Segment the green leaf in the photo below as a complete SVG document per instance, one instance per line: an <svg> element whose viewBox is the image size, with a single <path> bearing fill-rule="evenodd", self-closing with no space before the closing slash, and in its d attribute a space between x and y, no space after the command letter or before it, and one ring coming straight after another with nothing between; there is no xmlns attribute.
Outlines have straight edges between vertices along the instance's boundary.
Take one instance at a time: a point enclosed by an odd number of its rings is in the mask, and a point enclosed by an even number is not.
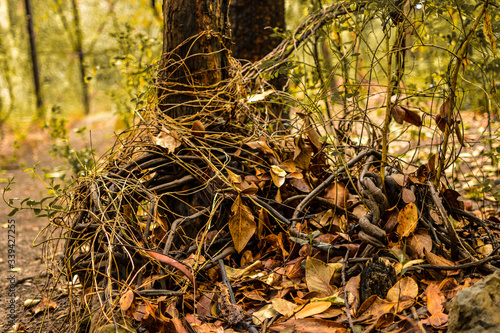
<svg viewBox="0 0 500 333"><path fill-rule="evenodd" d="M293 237L289 237L290 240L301 245L305 245L310 243L309 242L308 240L300 239L302 238Z"/></svg>
<svg viewBox="0 0 500 333"><path fill-rule="evenodd" d="M14 216L19 210L19 208L15 208L6 216L10 217Z"/></svg>

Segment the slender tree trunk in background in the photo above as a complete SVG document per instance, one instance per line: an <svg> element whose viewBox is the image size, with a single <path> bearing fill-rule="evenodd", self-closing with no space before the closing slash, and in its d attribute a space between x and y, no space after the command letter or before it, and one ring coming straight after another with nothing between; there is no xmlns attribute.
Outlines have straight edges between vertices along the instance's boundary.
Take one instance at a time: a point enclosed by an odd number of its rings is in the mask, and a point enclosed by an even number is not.
<svg viewBox="0 0 500 333"><path fill-rule="evenodd" d="M82 93L83 102L84 110L85 114L89 114L90 110L89 92L88 85L86 79L84 60L83 45L83 38L81 29L79 13L77 0L72 0L73 19L75 31L75 41L74 48L78 55L79 63L80 74Z"/></svg>
<svg viewBox="0 0 500 333"><path fill-rule="evenodd" d="M230 9L230 19L233 41L232 51L235 58L248 60L252 62L259 60L273 50L281 41L279 38L274 38L270 36L273 32L272 28L277 27L284 31L285 27L285 11L284 0L233 0Z"/></svg>
<svg viewBox="0 0 500 333"><path fill-rule="evenodd" d="M41 91L40 76L37 53L35 39L35 34L33 24L33 20L32 9L30 0L25 0L25 5L27 26L30 44L31 55L33 74L34 83L36 99L37 113L37 118L40 119L44 117L43 100Z"/></svg>
<svg viewBox="0 0 500 333"><path fill-rule="evenodd" d="M14 67L13 61L16 57L17 51L15 47L10 25L9 10L9 4L7 0L0 0L0 34L3 36L0 39L0 71L2 74L0 77L1 86L5 87L0 90L0 141L3 137L2 126L9 116L14 108L15 99L13 79Z"/></svg>
<svg viewBox="0 0 500 333"><path fill-rule="evenodd" d="M158 88L159 108L172 118L194 114L198 111L196 103L199 92L210 88L229 77L228 71L229 61L227 47L230 47L230 32L228 18L229 0L164 0L163 4L164 18L163 54L158 77Z"/></svg>

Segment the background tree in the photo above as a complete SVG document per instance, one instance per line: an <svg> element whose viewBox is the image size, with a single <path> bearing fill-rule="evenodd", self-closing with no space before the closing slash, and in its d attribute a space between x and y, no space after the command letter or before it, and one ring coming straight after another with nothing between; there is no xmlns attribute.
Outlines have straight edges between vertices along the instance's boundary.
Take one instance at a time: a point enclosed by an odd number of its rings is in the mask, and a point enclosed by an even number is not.
<svg viewBox="0 0 500 333"><path fill-rule="evenodd" d="M37 118L41 119L44 115L43 107L44 103L43 104L42 90L40 80L40 70L38 62L38 55L36 45L36 38L34 29L33 18L33 13L31 4L31 0L25 0L26 20L27 27L29 39L31 61L33 77L34 88L36 97Z"/></svg>
<svg viewBox="0 0 500 333"><path fill-rule="evenodd" d="M268 1L262 0L234 0L231 4L229 14L231 26L232 40L232 48L233 56L238 59L244 59L253 62L261 59L275 48L280 43L280 39L271 36L274 32L274 27L284 32L285 28L285 4L284 0L272 0Z"/></svg>
<svg viewBox="0 0 500 333"><path fill-rule="evenodd" d="M163 4L164 18L163 54L159 70L158 80L159 108L172 118L196 113L198 104L195 89L197 94L202 90L212 89L229 78L229 66L228 49L230 41L230 34L228 16L229 0L211 0L207 1L185 0L164 0Z"/></svg>

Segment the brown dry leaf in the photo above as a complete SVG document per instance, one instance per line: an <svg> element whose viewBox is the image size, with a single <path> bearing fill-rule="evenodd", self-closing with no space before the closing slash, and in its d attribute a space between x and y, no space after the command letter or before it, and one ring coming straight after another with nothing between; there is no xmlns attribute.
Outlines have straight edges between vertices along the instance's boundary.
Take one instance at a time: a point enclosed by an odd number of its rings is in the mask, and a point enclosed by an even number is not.
<svg viewBox="0 0 500 333"><path fill-rule="evenodd" d="M262 302L266 302L268 301L265 296L267 296L266 294L258 290L253 290L249 291L243 291L243 295L247 298L252 300Z"/></svg>
<svg viewBox="0 0 500 333"><path fill-rule="evenodd" d="M432 238L428 233L426 229L417 229L414 234L409 237L407 241L408 248L412 254L415 254L418 258L423 259L425 255L424 250L430 251L432 248Z"/></svg>
<svg viewBox="0 0 500 333"><path fill-rule="evenodd" d="M289 317L291 316L297 311L300 306L296 304L281 298L275 298L271 300L274 309L278 312L285 317Z"/></svg>
<svg viewBox="0 0 500 333"><path fill-rule="evenodd" d="M428 165L429 173L434 174L436 170L436 163L438 156L437 154L432 154L429 156Z"/></svg>
<svg viewBox="0 0 500 333"><path fill-rule="evenodd" d="M310 193L311 190L307 182L303 179L292 178L290 181L290 184L295 188L300 191L304 193Z"/></svg>
<svg viewBox="0 0 500 333"><path fill-rule="evenodd" d="M178 135L175 131L171 131L162 126L162 129L158 135L159 136L153 137L153 143L157 145L167 149L168 153L173 153L177 147L181 146L181 142Z"/></svg>
<svg viewBox="0 0 500 333"><path fill-rule="evenodd" d="M405 112L404 120L408 123L412 124L419 127L422 126L422 120L419 114L412 110L410 110L406 108L404 108Z"/></svg>
<svg viewBox="0 0 500 333"><path fill-rule="evenodd" d="M174 318L170 319L174 325L176 332L177 333L187 333L187 331L184 327L181 320L178 318Z"/></svg>
<svg viewBox="0 0 500 333"><path fill-rule="evenodd" d="M334 292L334 288L330 285L330 281L334 275L335 269L329 266L329 265L322 261L311 257L307 257L306 261L305 270L306 280L307 286L309 291L317 291L322 293L326 296L331 296Z"/></svg>
<svg viewBox="0 0 500 333"><path fill-rule="evenodd" d="M325 193L324 198L327 199L333 203L340 207L346 207L347 202L349 198L349 192L346 188L344 184L340 183L335 183L331 185L325 190Z"/></svg>
<svg viewBox="0 0 500 333"><path fill-rule="evenodd" d="M456 279L449 277L440 282L439 287L440 292L444 295L445 295L448 300L454 297L456 293L457 289L459 289L459 285L456 280Z"/></svg>
<svg viewBox="0 0 500 333"><path fill-rule="evenodd" d="M391 113L395 121L399 124L403 124L405 116L405 111L401 106L397 105L393 105L393 106L391 109Z"/></svg>
<svg viewBox="0 0 500 333"><path fill-rule="evenodd" d="M477 252L481 254L485 257L486 257L492 254L494 249L492 244L485 244L483 240L479 239L476 239L475 242L476 242Z"/></svg>
<svg viewBox="0 0 500 333"><path fill-rule="evenodd" d="M295 161L289 159L281 163L279 166L281 168L288 173L292 174L299 173L300 173L301 170L300 169ZM301 176L300 178L302 178Z"/></svg>
<svg viewBox="0 0 500 333"><path fill-rule="evenodd" d="M464 140L460 126L459 122L455 122L454 125L455 132L458 140L462 147L465 147L465 144Z"/></svg>
<svg viewBox="0 0 500 333"><path fill-rule="evenodd" d="M449 96L444 103L440 106L439 111L439 116L444 119L449 116L451 116L451 113L454 107L454 102L452 98L452 96Z"/></svg>
<svg viewBox="0 0 500 333"><path fill-rule="evenodd" d="M347 283L345 288L347 292L347 301L351 308L352 309L354 310L354 314L356 314L356 311L359 305L360 298L359 293L360 278L360 274L358 275L353 277L349 279Z"/></svg>
<svg viewBox="0 0 500 333"><path fill-rule="evenodd" d="M39 313L55 309L57 308L57 303L48 299L49 298L43 297L42 299L33 310L33 314L36 315Z"/></svg>
<svg viewBox="0 0 500 333"><path fill-rule="evenodd" d="M418 212L417 208L414 203L409 203L399 212L398 217L398 222L397 231L401 238L409 236L413 232L417 225L418 219Z"/></svg>
<svg viewBox="0 0 500 333"><path fill-rule="evenodd" d="M258 141L246 142L245 145L246 145L253 149L259 150L264 153L267 154L274 155L274 152L268 145L265 138L262 137L257 140Z"/></svg>
<svg viewBox="0 0 500 333"><path fill-rule="evenodd" d="M442 219L441 219L439 214L438 213L435 209L430 209L429 212L430 217L431 217L433 222L437 225L442 225L443 223Z"/></svg>
<svg viewBox="0 0 500 333"><path fill-rule="evenodd" d="M378 329L387 327L393 324L395 320L396 316L394 313L385 313L378 318L375 324L375 328Z"/></svg>
<svg viewBox="0 0 500 333"><path fill-rule="evenodd" d="M202 137L204 137L205 128L201 121L199 120L195 120L192 125L191 129L191 133L195 136Z"/></svg>
<svg viewBox="0 0 500 333"><path fill-rule="evenodd" d="M392 174L391 176L396 182L399 186L403 187L405 182L405 175L403 174Z"/></svg>
<svg viewBox="0 0 500 333"><path fill-rule="evenodd" d="M425 249L424 250L425 258L429 264L441 266L455 266L455 263L449 260L448 260L441 256L439 256ZM455 271L446 271L447 275L451 275L452 274L457 272Z"/></svg>
<svg viewBox="0 0 500 333"><path fill-rule="evenodd" d="M312 333L347 333L348 331L346 327L342 324L329 320L319 319L307 318L305 319L299 319L289 320L270 327L270 330L274 332L282 332L289 328L293 329L289 332Z"/></svg>
<svg viewBox="0 0 500 333"><path fill-rule="evenodd" d="M435 283L430 283L426 290L427 300L427 308L430 314L433 315L438 314L443 311L443 307L442 302L443 304L444 300L440 294L439 286Z"/></svg>
<svg viewBox="0 0 500 333"><path fill-rule="evenodd" d="M273 304L267 304L257 311L252 314L252 320L255 325L260 325L266 320L264 319L269 319L277 315L278 311L274 308Z"/></svg>
<svg viewBox="0 0 500 333"><path fill-rule="evenodd" d="M305 119L306 132L309 139L309 140L314 147L318 150L321 148L321 144L319 140L320 136L315 126L315 125L312 124L309 116L306 116Z"/></svg>
<svg viewBox="0 0 500 333"><path fill-rule="evenodd" d="M311 147L305 143L301 136L297 136L294 140L295 145L294 156L293 160L296 162L298 167L303 170L308 170L310 166L311 162L311 158L313 151Z"/></svg>
<svg viewBox="0 0 500 333"><path fill-rule="evenodd" d="M446 122L444 118L439 114L438 113L435 117L436 124L439 129L443 132L445 132L446 124Z"/></svg>
<svg viewBox="0 0 500 333"><path fill-rule="evenodd" d="M233 241L236 250L239 254L244 248L255 232L256 228L256 224L253 216L250 210L243 202L240 195L238 195L235 200L231 208L233 214L229 221L229 228Z"/></svg>
<svg viewBox="0 0 500 333"><path fill-rule="evenodd" d="M412 278L408 277L404 277L395 284L388 292L387 296L387 300L396 303L396 312L399 312L410 307L415 303L415 299L418 295L418 286L416 282Z"/></svg>
<svg viewBox="0 0 500 333"><path fill-rule="evenodd" d="M312 316L318 314L319 314L327 310L332 304L331 302L327 302L324 301L320 302L312 302L307 304L298 311L294 316L295 319L300 319Z"/></svg>
<svg viewBox="0 0 500 333"><path fill-rule="evenodd" d="M425 324L429 324L435 328L442 328L442 327L447 325L448 321L448 315L444 313L441 312L441 313L434 315L433 315L422 321Z"/></svg>
<svg viewBox="0 0 500 333"><path fill-rule="evenodd" d="M424 320L423 322L427 324L431 325L436 328L442 327L447 324L448 320L448 315L443 313L443 305L442 305L445 300L446 299L442 296L438 286L436 283L430 283L426 290L426 294L427 308L431 316Z"/></svg>
<svg viewBox="0 0 500 333"><path fill-rule="evenodd" d="M391 211L386 223L384 226L384 228L387 234L391 233L396 225L397 225L398 216L399 212L398 212L397 208L392 211Z"/></svg>
<svg viewBox="0 0 500 333"><path fill-rule="evenodd" d="M402 191L402 198L405 203L411 203L415 202L416 198L414 194L411 190L407 188L403 188Z"/></svg>
<svg viewBox="0 0 500 333"><path fill-rule="evenodd" d="M429 264L441 266L449 266L451 267L457 265L452 261L448 260L441 256L434 254L430 251L424 250L426 260ZM448 270L440 271L438 270L440 273L446 276L450 276L457 275L460 271L461 270L456 270L452 271Z"/></svg>
<svg viewBox="0 0 500 333"><path fill-rule="evenodd" d="M259 240L264 234L264 228L270 228L270 224L269 217L267 211L263 208L262 207L259 211L258 222L257 227L256 234Z"/></svg>
<svg viewBox="0 0 500 333"><path fill-rule="evenodd" d="M372 295L362 304L358 310L357 316L359 317L358 320L367 320L371 318L377 318L386 313L390 313L395 305L395 302L390 301L382 299L375 295Z"/></svg>
<svg viewBox="0 0 500 333"><path fill-rule="evenodd" d="M280 187L284 184L286 175L287 175L286 171L285 171L278 166L272 164L270 172L271 174L272 180L275 186Z"/></svg>
<svg viewBox="0 0 500 333"><path fill-rule="evenodd" d="M134 298L134 293L132 290L128 290L125 294L122 295L119 301L120 307L122 311L125 311L129 309L133 302Z"/></svg>
<svg viewBox="0 0 500 333"><path fill-rule="evenodd" d="M211 315L210 308L211 310L211 304L213 301L214 293L205 293L207 294L202 294L202 295L199 299L196 304L196 314L200 317L205 317Z"/></svg>
<svg viewBox="0 0 500 333"><path fill-rule="evenodd" d="M236 185L241 191L240 193L243 194L248 195L252 195L257 193L259 189L258 186L253 183L249 183L245 180L244 179L241 183Z"/></svg>
<svg viewBox="0 0 500 333"><path fill-rule="evenodd" d="M233 172L231 170L227 169L228 177L229 181L234 185L240 184L241 183L241 179L239 175L237 175Z"/></svg>

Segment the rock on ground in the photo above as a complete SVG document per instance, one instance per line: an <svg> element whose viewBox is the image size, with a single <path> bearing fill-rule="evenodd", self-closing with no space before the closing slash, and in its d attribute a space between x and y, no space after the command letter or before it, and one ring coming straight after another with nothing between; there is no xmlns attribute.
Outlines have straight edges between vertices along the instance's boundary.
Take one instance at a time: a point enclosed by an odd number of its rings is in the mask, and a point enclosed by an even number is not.
<svg viewBox="0 0 500 333"><path fill-rule="evenodd" d="M458 292L452 303L452 307L449 316L449 333L500 332L500 271L498 271L486 277L471 287L465 289Z"/></svg>

